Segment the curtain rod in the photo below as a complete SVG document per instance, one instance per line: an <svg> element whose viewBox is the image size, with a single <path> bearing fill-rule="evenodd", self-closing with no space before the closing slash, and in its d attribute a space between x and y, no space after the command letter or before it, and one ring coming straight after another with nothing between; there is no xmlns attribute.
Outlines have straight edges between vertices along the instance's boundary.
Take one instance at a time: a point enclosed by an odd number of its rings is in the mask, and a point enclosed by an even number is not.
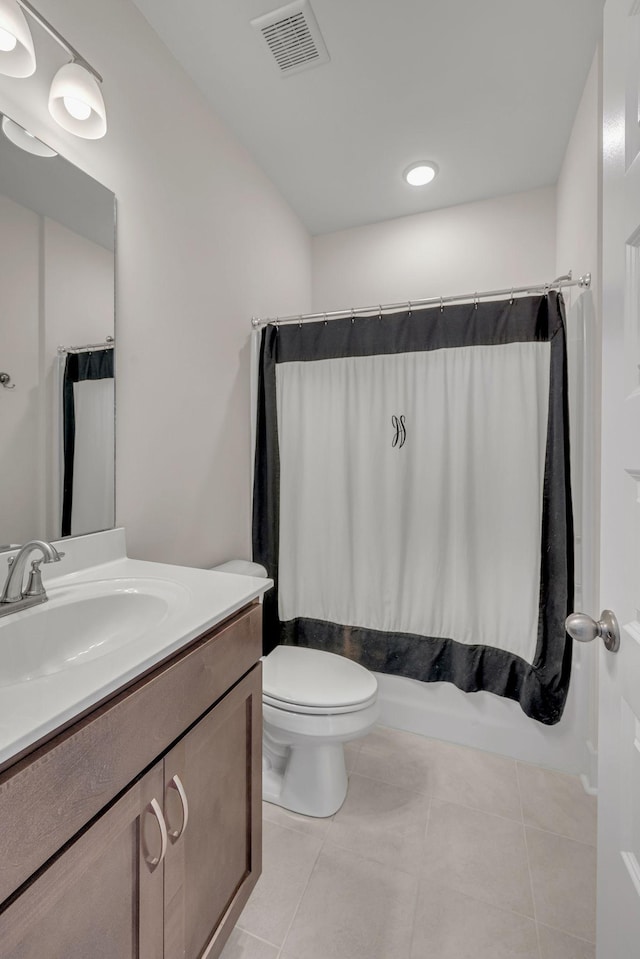
<svg viewBox="0 0 640 959"><path fill-rule="evenodd" d="M547 293L552 289L561 289L575 286L586 289L591 286L591 274L587 273L576 280L572 280L572 274L570 270L568 274L558 277L550 283L488 291L441 297L434 297L389 304L377 304L373 306L286 316L270 318L252 317L251 322L254 329L272 323L301 323L307 320L336 318L401 310L408 307L410 309L430 305L440 305L467 300L477 301L489 297L512 296L519 294Z"/></svg>
<svg viewBox="0 0 640 959"><path fill-rule="evenodd" d="M115 345L114 337L107 337L104 343L88 344L81 346L65 347L60 345L57 349L58 354L77 354L86 352L90 352L109 349L113 349Z"/></svg>

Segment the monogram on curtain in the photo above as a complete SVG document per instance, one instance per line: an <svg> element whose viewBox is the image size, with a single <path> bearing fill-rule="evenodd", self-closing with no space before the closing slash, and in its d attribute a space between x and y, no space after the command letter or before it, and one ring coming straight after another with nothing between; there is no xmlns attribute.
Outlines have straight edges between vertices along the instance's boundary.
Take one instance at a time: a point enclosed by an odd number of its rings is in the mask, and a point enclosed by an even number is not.
<svg viewBox="0 0 640 959"><path fill-rule="evenodd" d="M482 689L517 700L526 714L549 725L560 720L569 684L571 649L563 624L572 607L573 569L565 331L562 296L552 292L543 296L299 325L264 327L261 344L254 491L254 559L266 566L276 585L265 601L265 653L279 642L337 651L372 669L430 682L447 681L468 692Z"/></svg>

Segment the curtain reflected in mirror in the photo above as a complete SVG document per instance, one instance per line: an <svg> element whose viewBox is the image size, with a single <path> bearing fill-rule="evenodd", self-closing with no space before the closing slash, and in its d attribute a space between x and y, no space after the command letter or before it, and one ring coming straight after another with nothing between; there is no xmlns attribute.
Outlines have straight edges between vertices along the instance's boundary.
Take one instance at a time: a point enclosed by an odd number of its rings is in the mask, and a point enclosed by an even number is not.
<svg viewBox="0 0 640 959"><path fill-rule="evenodd" d="M113 344L102 349L80 348L60 355L64 366L62 373L62 412L63 484L61 530L62 536L79 535L99 529L108 529L114 525L114 480L112 456L114 445L114 369Z"/></svg>
<svg viewBox="0 0 640 959"><path fill-rule="evenodd" d="M0 388L0 549L35 538L55 539L114 527L114 400L113 355L115 287L114 276L115 197L108 189L59 156L39 157L28 154L0 134L0 370L10 375L10 388ZM81 358L104 350L109 355L110 374L94 378L78 374L70 389L73 400L73 457L69 449L69 429L65 429L64 373L68 360L76 371L93 368L95 364Z"/></svg>

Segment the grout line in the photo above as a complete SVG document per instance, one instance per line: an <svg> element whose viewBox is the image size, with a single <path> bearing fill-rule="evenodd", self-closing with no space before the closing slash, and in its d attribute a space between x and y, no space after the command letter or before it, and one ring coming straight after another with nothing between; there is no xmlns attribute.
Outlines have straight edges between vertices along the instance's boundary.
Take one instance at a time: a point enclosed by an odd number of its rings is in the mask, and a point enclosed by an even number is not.
<svg viewBox="0 0 640 959"><path fill-rule="evenodd" d="M241 916L232 930L232 935L234 931L241 933L266 945L278 951L282 948L275 943L253 932L241 925ZM225 944L226 949L227 944Z"/></svg>
<svg viewBox="0 0 640 959"><path fill-rule="evenodd" d="M465 809L472 812L477 813L520 825L524 825L522 819L520 819L493 812L483 808L466 804L461 802L456 802L449 799L444 799L433 793L431 798L443 804L450 805Z"/></svg>
<svg viewBox="0 0 640 959"><path fill-rule="evenodd" d="M358 770L354 769L350 773L366 780L381 783L411 792L421 796L430 797L432 796L432 792L419 790L390 779L383 779L379 777L365 774Z"/></svg>
<svg viewBox="0 0 640 959"><path fill-rule="evenodd" d="M432 790L424 791L396 782L388 780L384 780L377 777L367 775L355 770L351 770L350 776L367 780L371 782L375 782L390 786L408 793L425 798L431 798L432 794Z"/></svg>
<svg viewBox="0 0 640 959"><path fill-rule="evenodd" d="M553 926L548 923L538 923L538 925L559 933L567 938L576 940L578 942L586 944L590 946L595 946L596 944L593 940L589 940L566 931L555 926Z"/></svg>
<svg viewBox="0 0 640 959"><path fill-rule="evenodd" d="M461 807L471 811L481 813L501 819L522 824L527 828L534 829L590 847L595 848L597 843L580 840L566 834L534 825L525 820L519 778L517 774L517 762L516 770L521 818L519 819L501 814L476 806L472 806L462 802L454 801L448 798L443 798L435 792L424 792L396 782L354 771L354 775L370 781L377 782L396 787L418 795L444 803Z"/></svg>
<svg viewBox="0 0 640 959"><path fill-rule="evenodd" d="M280 951L280 947L276 944L271 941L264 938L236 924L236 928L243 933L251 938L269 946L274 949Z"/></svg>
<svg viewBox="0 0 640 959"><path fill-rule="evenodd" d="M551 836L575 843L582 846L593 849L597 849L597 842L592 843L577 839L573 837L548 829L527 823L524 823L526 828Z"/></svg>
<svg viewBox="0 0 640 959"><path fill-rule="evenodd" d="M571 779L575 780L583 789L583 784L580 777L542 766L517 760L516 767L518 771L518 783L519 781L519 767L524 766L528 768L536 769L560 778ZM525 825L531 828L539 829L541 831L546 832L590 846L597 847L597 817L596 819L596 834L593 841L580 840L561 832L551 829L547 829L525 821ZM597 816L597 806L596 808L596 818Z"/></svg>
<svg viewBox="0 0 640 959"><path fill-rule="evenodd" d="M409 945L409 957L413 956L413 949L415 938L419 899L423 881L422 868L421 868L417 878L416 899L412 918L411 935ZM423 844L423 859L426 852L426 841L428 833L431 816L432 797L428 795L428 805L427 816L422 840ZM421 861L421 866L424 864Z"/></svg>
<svg viewBox="0 0 640 959"><path fill-rule="evenodd" d="M325 834L325 843L342 850L357 858L398 871L415 879L420 876L420 871L416 872L406 869L402 863L394 860L379 858L360 849L355 850L344 841L335 838L331 826ZM358 778L362 778L365 782L380 782L380 785L397 789L411 798L411 800L419 802L422 810L426 810L424 825L422 832L417 841L424 843L431 805L431 796L401 787L371 779L354 774ZM405 841L407 837L401 829L385 830L401 841ZM332 819L338 825L342 824L335 819L341 814L339 810Z"/></svg>
<svg viewBox="0 0 640 959"><path fill-rule="evenodd" d="M531 922L535 923L534 917L525 913L488 899L483 899L471 892L464 890L453 884L439 879L430 879L421 875L420 880L436 885L453 893L463 898L469 899L477 903L495 910L513 915ZM437 957L432 958L437 959Z"/></svg>
<svg viewBox="0 0 640 959"><path fill-rule="evenodd" d="M526 826L524 820L524 811L521 784L519 774L518 765L516 762L516 777L522 820L522 824L527 864L527 870L529 878L531 897L533 907L536 937L539 957L542 959L542 950L538 924L537 909L532 874L530 857Z"/></svg>
<svg viewBox="0 0 640 959"><path fill-rule="evenodd" d="M421 879L421 872L412 872L403 867L401 864L384 861L373 856L359 851L355 851L351 848L340 843L328 837L328 842L329 846L348 854L355 859L374 864L388 869L417 880Z"/></svg>
<svg viewBox="0 0 640 959"><path fill-rule="evenodd" d="M303 887L291 920L284 935L280 950L280 955L284 951L289 934L297 916L301 904L310 883L312 877L317 867L317 863L324 848L326 835L322 837L318 852L314 860L312 868Z"/></svg>
<svg viewBox="0 0 640 959"><path fill-rule="evenodd" d="M427 836L431 818L431 813L433 800L434 796L428 796L429 802L427 813L427 816L423 838L424 841L426 841Z"/></svg>
<svg viewBox="0 0 640 959"><path fill-rule="evenodd" d="M442 797L432 790L423 791L404 784L399 783L390 779L383 779L379 776L369 775L358 770L353 770L354 775L371 781L378 782L398 788L416 794L445 803L461 807L472 811L487 814L505 820L522 824L524 822L524 818L520 793L519 784L517 787L520 810L520 818L517 818L499 813L477 806L473 806L466 803L452 800L450 798ZM514 760L507 760L516 766L518 766ZM517 768L516 770L516 780L517 778Z"/></svg>

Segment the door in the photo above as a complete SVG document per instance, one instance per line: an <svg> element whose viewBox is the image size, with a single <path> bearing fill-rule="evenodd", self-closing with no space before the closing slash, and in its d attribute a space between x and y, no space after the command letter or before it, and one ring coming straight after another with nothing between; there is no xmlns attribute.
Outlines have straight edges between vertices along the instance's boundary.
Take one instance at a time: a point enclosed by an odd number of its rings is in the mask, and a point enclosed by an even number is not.
<svg viewBox="0 0 640 959"><path fill-rule="evenodd" d="M2 959L42 959L46 957L72 959L163 959L163 854L166 849L166 835L160 809L163 783L161 762L127 791L119 800L47 867L0 915L0 938Z"/></svg>
<svg viewBox="0 0 640 959"><path fill-rule="evenodd" d="M603 347L601 591L602 605L614 611L620 623L621 643L619 653L611 654L600 644L599 834L598 846L598 906L597 959L632 959L640 947L640 362L640 0L607 0L605 7L603 81Z"/></svg>
<svg viewBox="0 0 640 959"><path fill-rule="evenodd" d="M218 956L260 874L261 866L261 771L262 724L261 666L257 666L242 680L171 749L164 759L165 791L165 818L169 834L169 846L165 861L165 959L197 959Z"/></svg>

